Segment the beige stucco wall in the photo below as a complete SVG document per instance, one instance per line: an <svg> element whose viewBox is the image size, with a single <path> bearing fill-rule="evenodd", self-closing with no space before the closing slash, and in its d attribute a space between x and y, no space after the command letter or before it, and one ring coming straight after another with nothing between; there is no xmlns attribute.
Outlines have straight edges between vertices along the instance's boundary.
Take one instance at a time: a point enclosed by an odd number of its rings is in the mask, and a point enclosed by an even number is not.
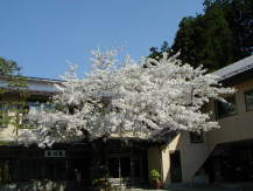
<svg viewBox="0 0 253 191"><path fill-rule="evenodd" d="M14 127L9 125L8 127L4 128L0 128L0 142L7 142L14 141L15 139Z"/></svg>
<svg viewBox="0 0 253 191"><path fill-rule="evenodd" d="M182 166L183 182L189 182L193 181L194 175L196 173L206 160L217 144L228 142L242 141L243 140L253 139L253 111L246 111L245 98L244 93L249 90L253 89L253 80L249 80L234 86L237 91L235 95L236 97L237 111L237 115L217 120L222 128L215 130L213 130L205 134L205 140L203 144L194 144L190 143L189 134L185 133L181 134L181 140L178 141L182 143L180 145L178 142L178 148L181 152L181 160ZM168 147L169 150L173 147ZM175 146L175 143L171 144Z"/></svg>
<svg viewBox="0 0 253 191"><path fill-rule="evenodd" d="M15 126L11 124L9 124L0 128L0 142L2 143L6 143L15 141L17 137L17 133L18 133L16 130ZM11 120L14 120L15 114L14 112L10 112L7 114L11 117L12 116Z"/></svg>
<svg viewBox="0 0 253 191"><path fill-rule="evenodd" d="M212 148L209 148L207 144L206 143L206 138L204 135L204 142L202 143L191 143L189 133L186 133L186 132L182 134L182 139L181 141L183 142L181 148L180 147L182 162L181 160L182 166L183 183L184 182L192 182L193 180L194 175L199 169L203 164L207 158Z"/></svg>
<svg viewBox="0 0 253 191"><path fill-rule="evenodd" d="M220 129L214 130L208 133L208 141L209 145L214 146L218 144L223 143L239 141L251 139L253 139L253 111L246 111L245 97L244 93L249 90L253 89L253 80L249 80L249 81L244 82L237 85L235 87L237 90L236 95L235 93L236 99L237 113L236 115L217 120L218 121L221 127Z"/></svg>
<svg viewBox="0 0 253 191"><path fill-rule="evenodd" d="M204 143L191 143L190 140L189 133L185 132L182 132L175 137L169 144L159 147L154 147L149 150L148 155L149 173L152 168L160 169L161 174L162 176L162 180L165 185L169 185L171 182L171 176L170 171L171 169L170 154L179 149L181 157L182 175L182 182L192 182L194 175L205 161L209 154L212 149L206 143L206 137L204 137Z"/></svg>

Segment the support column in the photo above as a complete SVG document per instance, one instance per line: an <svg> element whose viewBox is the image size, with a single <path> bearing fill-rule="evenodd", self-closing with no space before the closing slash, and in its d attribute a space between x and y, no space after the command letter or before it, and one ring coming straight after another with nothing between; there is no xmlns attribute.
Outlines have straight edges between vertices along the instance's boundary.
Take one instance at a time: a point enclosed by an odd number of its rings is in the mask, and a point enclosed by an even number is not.
<svg viewBox="0 0 253 191"><path fill-rule="evenodd" d="M130 162L130 177L131 185L134 185L134 162L133 159L134 161L133 156L133 148L132 147L134 146L131 146Z"/></svg>

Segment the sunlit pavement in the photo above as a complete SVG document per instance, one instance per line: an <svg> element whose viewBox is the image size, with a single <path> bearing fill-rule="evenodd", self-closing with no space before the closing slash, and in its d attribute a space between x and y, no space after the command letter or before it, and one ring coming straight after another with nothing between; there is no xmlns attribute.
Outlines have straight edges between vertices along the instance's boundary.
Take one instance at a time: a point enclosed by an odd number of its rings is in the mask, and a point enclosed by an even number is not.
<svg viewBox="0 0 253 191"><path fill-rule="evenodd" d="M137 188L127 189L127 191L253 191L253 183L241 183L235 184L227 183L229 184L211 185L172 185L168 187L170 188L157 190L150 188Z"/></svg>

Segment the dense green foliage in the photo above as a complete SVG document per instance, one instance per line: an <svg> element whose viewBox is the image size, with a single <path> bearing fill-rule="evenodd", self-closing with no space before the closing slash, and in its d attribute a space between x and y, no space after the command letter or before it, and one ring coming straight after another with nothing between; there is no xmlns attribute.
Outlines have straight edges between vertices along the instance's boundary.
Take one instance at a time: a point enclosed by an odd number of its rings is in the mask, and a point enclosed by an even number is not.
<svg viewBox="0 0 253 191"><path fill-rule="evenodd" d="M20 68L15 61L9 60L3 59L5 58L0 57L0 76L2 81L7 83L5 87L3 82L2 86L0 88L0 126L3 128L9 126L7 125L12 125L14 128L14 132L13 132L16 136L18 133L18 129L22 128L22 117L27 111L26 107L27 105L27 101L26 101L29 96L29 94L26 88L27 88L27 82L26 78L20 75Z"/></svg>
<svg viewBox="0 0 253 191"><path fill-rule="evenodd" d="M12 89L13 90L15 90L26 87L26 79L24 76L20 75L20 71L21 69L17 64L16 62L11 60L7 60L1 57L0 58L0 76L6 79L7 79L8 83L8 87ZM5 90L4 90L5 92L7 91Z"/></svg>
<svg viewBox="0 0 253 191"><path fill-rule="evenodd" d="M167 43L163 43L161 49L153 48L150 49L151 52L149 56L153 58L160 58L161 52L165 50L173 53L180 51L182 60L189 63L195 67L201 64L203 65L211 71L216 70L238 60L250 55L253 51L253 0L205 0L203 4L204 6L204 13L197 15L194 17L187 17L183 18L179 25L179 27L173 45L170 47Z"/></svg>
<svg viewBox="0 0 253 191"><path fill-rule="evenodd" d="M20 68L15 61L9 60L3 59L5 58L0 57L0 75L12 75L20 71Z"/></svg>

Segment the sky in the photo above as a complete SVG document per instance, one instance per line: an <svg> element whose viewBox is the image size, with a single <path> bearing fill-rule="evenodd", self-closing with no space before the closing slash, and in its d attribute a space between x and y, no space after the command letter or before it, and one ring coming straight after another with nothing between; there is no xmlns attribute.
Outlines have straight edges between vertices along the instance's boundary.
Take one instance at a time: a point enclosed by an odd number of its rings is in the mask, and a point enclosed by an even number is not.
<svg viewBox="0 0 253 191"><path fill-rule="evenodd" d="M51 78L57 78L67 70L69 62L80 65L80 74L90 71L90 51L98 48L105 49L122 48L126 54L130 54L133 58L138 60L143 56L147 56L149 52L149 48L153 46L159 47L165 40L172 44L180 21L184 16L194 16L198 13L202 13L202 4L203 0L0 0L0 57L16 61L22 68L22 74L28 76Z"/></svg>

